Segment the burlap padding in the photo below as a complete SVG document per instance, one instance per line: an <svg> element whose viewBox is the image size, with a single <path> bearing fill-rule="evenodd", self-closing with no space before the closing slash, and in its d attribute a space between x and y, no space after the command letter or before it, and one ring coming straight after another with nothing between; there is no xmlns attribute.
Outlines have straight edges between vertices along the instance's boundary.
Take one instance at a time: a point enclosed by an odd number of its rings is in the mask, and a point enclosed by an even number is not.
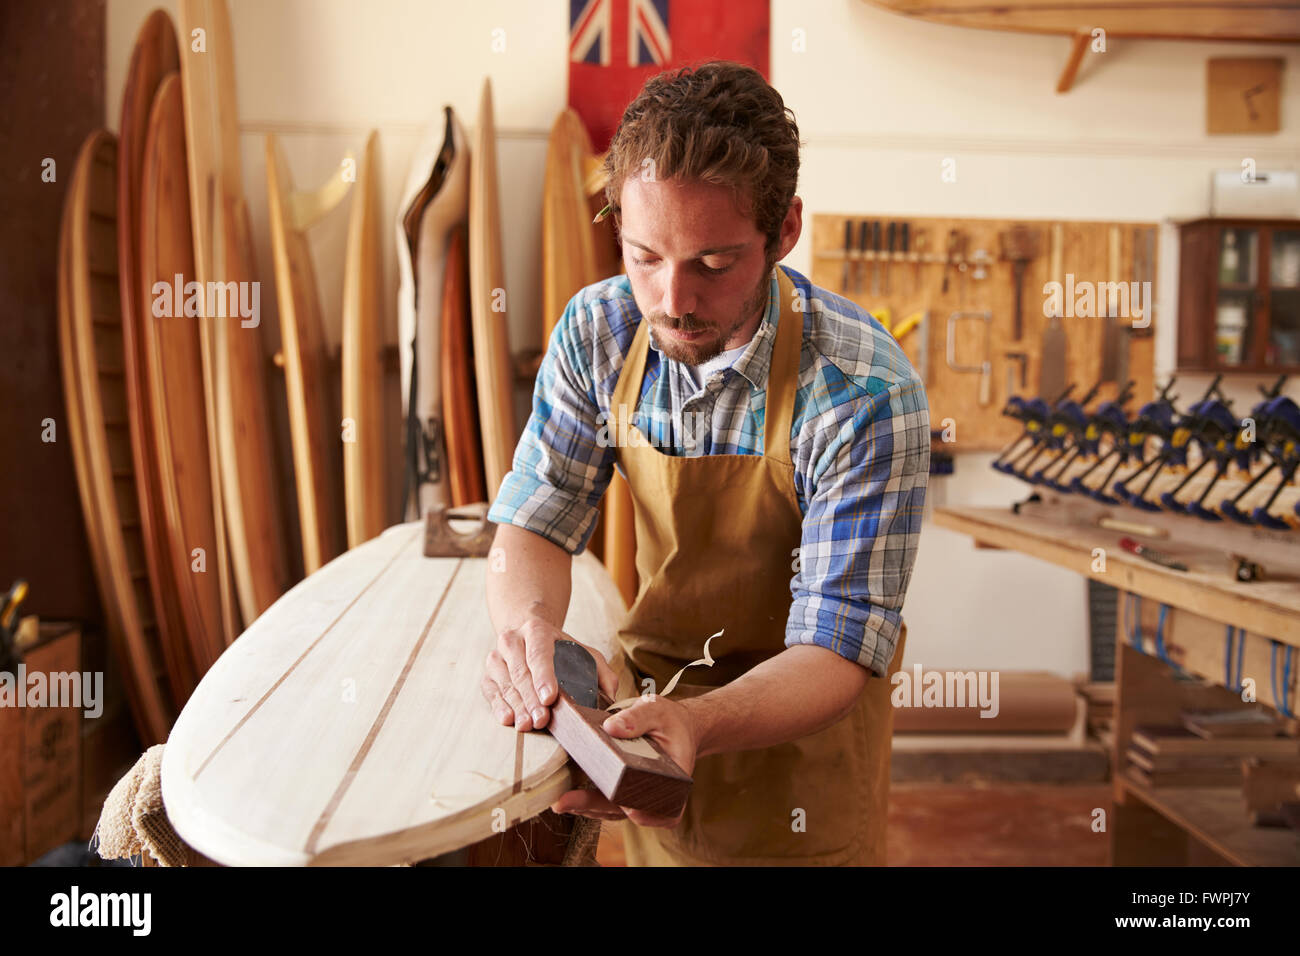
<svg viewBox="0 0 1300 956"><path fill-rule="evenodd" d="M127 859L147 852L162 867L186 866L193 851L178 836L168 820L162 798L161 767L164 745L160 744L148 749L125 776L115 785L105 802L91 843L103 859Z"/></svg>
<svg viewBox="0 0 1300 956"><path fill-rule="evenodd" d="M148 749L125 776L116 784L106 799L91 844L103 859L127 859L147 852L161 867L186 867L194 859L204 859L178 836L167 817L162 797L161 768L164 745L160 744ZM562 866L596 866L595 856L600 834L600 821L576 816Z"/></svg>

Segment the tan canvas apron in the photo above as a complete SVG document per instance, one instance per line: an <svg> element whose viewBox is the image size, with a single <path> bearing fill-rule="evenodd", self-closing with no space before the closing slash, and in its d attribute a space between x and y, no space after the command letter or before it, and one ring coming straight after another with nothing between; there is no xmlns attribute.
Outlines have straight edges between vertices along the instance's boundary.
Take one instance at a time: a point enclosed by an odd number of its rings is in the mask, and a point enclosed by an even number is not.
<svg viewBox="0 0 1300 956"><path fill-rule="evenodd" d="M610 419L632 440L617 452L634 498L640 590L618 636L634 672L625 674L620 696L641 692L640 681L649 676L661 688L682 665L699 658L706 637L725 627L710 649L717 665L688 669L673 697L692 697L731 681L759 663L783 651L795 551L800 546L802 518L794 487L790 434L802 340L803 314L793 310L794 292L790 279L777 269L782 307L769 374L762 455L669 456L650 445L628 422L639 398L649 344L647 323L639 327L613 395ZM817 734L771 748L704 756L693 767L694 787L680 824L672 830L623 824L629 865L884 864L891 727L890 680L872 677L849 715ZM889 673L900 667L906 633L903 627Z"/></svg>

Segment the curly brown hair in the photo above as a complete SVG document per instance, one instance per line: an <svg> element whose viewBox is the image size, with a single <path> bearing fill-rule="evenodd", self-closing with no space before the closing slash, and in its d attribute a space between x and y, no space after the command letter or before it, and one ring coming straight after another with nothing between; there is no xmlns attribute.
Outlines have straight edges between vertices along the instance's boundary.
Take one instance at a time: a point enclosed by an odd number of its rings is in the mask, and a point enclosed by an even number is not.
<svg viewBox="0 0 1300 956"><path fill-rule="evenodd" d="M800 143L794 113L785 106L779 93L753 68L729 61L714 61L652 76L624 113L605 158L606 199L621 231L621 190L626 177L651 171L658 180L681 179L713 183L733 188L741 209L753 215L758 231L764 235L769 256L778 244L781 226L797 187Z"/></svg>

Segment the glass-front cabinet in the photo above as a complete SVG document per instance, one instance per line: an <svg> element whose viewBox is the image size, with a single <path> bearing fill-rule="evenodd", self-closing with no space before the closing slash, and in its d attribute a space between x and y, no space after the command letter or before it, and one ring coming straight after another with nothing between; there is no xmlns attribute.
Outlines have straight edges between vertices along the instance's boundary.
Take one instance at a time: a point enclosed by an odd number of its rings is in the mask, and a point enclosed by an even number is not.
<svg viewBox="0 0 1300 956"><path fill-rule="evenodd" d="M1180 225L1180 274L1178 348L1178 367L1185 370L1260 372L1300 371L1300 221L1203 219Z"/></svg>

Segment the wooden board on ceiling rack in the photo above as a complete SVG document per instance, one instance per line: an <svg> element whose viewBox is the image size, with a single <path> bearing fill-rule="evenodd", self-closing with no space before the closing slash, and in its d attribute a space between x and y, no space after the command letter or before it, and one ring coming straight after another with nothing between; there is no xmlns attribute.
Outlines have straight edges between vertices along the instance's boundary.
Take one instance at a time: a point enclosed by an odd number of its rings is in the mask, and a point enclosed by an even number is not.
<svg viewBox="0 0 1300 956"><path fill-rule="evenodd" d="M1173 0L1158 4L1136 0L1073 0L1067 4L1057 0L1000 0L996 5L983 0L865 0L870 4L913 19L948 25L985 29L1071 36L1101 26L1109 37L1157 39L1192 39L1255 42L1300 42L1300 1L1280 0L1265 4L1244 4L1235 0Z"/></svg>
<svg viewBox="0 0 1300 956"><path fill-rule="evenodd" d="M469 211L469 243L471 299L476 373L488 499L494 499L511 464L517 438L513 408L513 366L509 345L508 322L508 299L506 295L496 156L496 139L491 82L485 78L482 90L477 127L471 152Z"/></svg>
<svg viewBox="0 0 1300 956"><path fill-rule="evenodd" d="M1000 413L1010 395L1029 397L1038 394L1042 334L1047 324L1043 287L1048 282L1050 221L905 217L901 216L820 214L814 216L812 282L896 323L915 313L930 310L929 335L905 334L901 344L915 367L920 368L919 347L926 345L930 378L925 382L933 429L942 429L947 418L956 425L955 452L998 450L1020 433L1018 423ZM860 221L909 222L912 252L896 252L889 264L890 294L871 295L872 269L886 258L851 253L851 276L862 275L862 291L841 291L845 220ZM1109 222L1063 222L1062 268L1078 290L1083 282L1106 283ZM1075 397L1080 397L1098 380L1101 369L1104 319L1094 297L1093 318L1066 314L1061 320L1067 333L1067 383L1075 383ZM1026 265L1023 282L1023 338L1013 341L1014 290L1011 262L998 260L998 234L1021 224L1043 231L1042 253ZM983 337L974 333L975 323L958 322L955 331L955 364L974 367L987 359L992 362L992 396L988 405L979 404L980 375L950 370L946 362L945 333L952 312L992 311L987 357L983 351ZM1154 396L1154 326L1158 317L1146 328L1129 333L1129 377L1136 381L1131 409ZM1120 274L1126 279L1133 275L1134 237L1155 224L1121 223ZM949 291L943 291L947 241L952 229L965 237L966 260L956 257L949 268ZM1019 363L1007 353L1026 354L1026 385L1020 386ZM1094 401L1116 398L1118 386L1106 383ZM983 250L985 279L974 279L979 251ZM925 252L915 253L917 233L925 235ZM1150 264L1153 294L1156 267Z"/></svg>
<svg viewBox="0 0 1300 956"><path fill-rule="evenodd" d="M79 153L64 208L60 240L58 307L60 354L66 409L80 496L111 644L120 664L134 721L145 747L165 741L174 715L168 699L165 657L153 611L129 435L116 238L117 178L117 139L106 130L89 135Z"/></svg>
<svg viewBox="0 0 1300 956"><path fill-rule="evenodd" d="M151 284L140 287L141 180L152 107L160 86L167 77L179 77L179 54L173 22L164 10L154 10L138 32L128 68L119 126L117 251L123 339L123 353L133 466L137 482L142 537L159 635L164 652L174 704L179 710L198 680L186 638L184 617L170 567L170 553L151 411L152 398L144 348L144 324L151 321Z"/></svg>
<svg viewBox="0 0 1300 956"><path fill-rule="evenodd" d="M433 857L491 836L502 809L508 826L539 814L572 784L567 756L550 734L523 734L496 721L477 687L483 659L496 640L482 597L489 558L424 558L425 523L413 522L390 529L325 566L270 608L212 668L178 720L163 757L162 785L169 816L181 837L209 858L228 865L387 865ZM573 595L564 631L610 657L625 607L595 556L584 554L574 561ZM339 687L355 681L356 702L339 706Z"/></svg>
<svg viewBox="0 0 1300 956"><path fill-rule="evenodd" d="M271 241L278 297L291 438L305 574L310 574L345 550L342 463L338 427L340 416L335 401L328 348L312 259L306 233L315 220L331 211L350 189L342 165L324 185L311 193L295 192L290 171L276 136L266 136L267 194Z"/></svg>
<svg viewBox="0 0 1300 956"><path fill-rule="evenodd" d="M1003 0L993 5L984 0L865 0L873 5L907 17L945 25L980 29L1070 36L1071 46L1056 87L1058 94L1070 91L1085 53L1097 43L1116 38L1203 40L1266 43L1300 43L1300 0L1285 0L1264 4L1244 4L1235 0L1174 0L1158 4L1136 0L1076 0L1067 4L1056 0Z"/></svg>
<svg viewBox="0 0 1300 956"><path fill-rule="evenodd" d="M225 648L220 581L208 566L218 553L212 472L209 459L208 428L203 391L201 328L199 318L180 315L155 316L147 306L141 314L144 363L149 382L150 417L155 447L156 482L163 507L166 555L161 586L172 589L184 619L182 631L198 681ZM173 75L160 86L150 118L142 175L140 218L140 286L143 294L158 282L173 285L176 275L193 277L194 266L180 77ZM204 573L195 573L196 550L202 555ZM173 313L179 305L172 287Z"/></svg>

